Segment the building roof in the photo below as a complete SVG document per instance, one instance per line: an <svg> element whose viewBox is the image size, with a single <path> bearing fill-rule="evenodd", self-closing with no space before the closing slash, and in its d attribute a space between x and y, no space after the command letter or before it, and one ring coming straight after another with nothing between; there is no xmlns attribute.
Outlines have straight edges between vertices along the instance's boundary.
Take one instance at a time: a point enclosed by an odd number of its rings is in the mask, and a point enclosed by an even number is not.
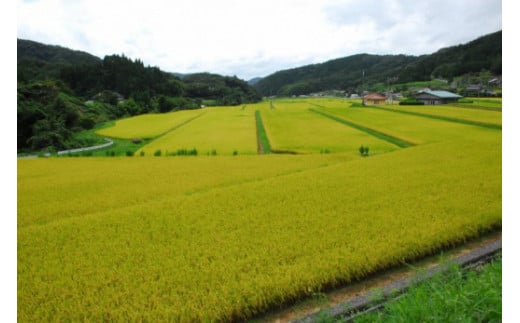
<svg viewBox="0 0 520 323"><path fill-rule="evenodd" d="M426 90L422 90L424 91L420 91L418 94L424 93L432 95L442 99L450 99L461 98L463 97L459 95L448 91L444 91L440 90L438 91Z"/></svg>
<svg viewBox="0 0 520 323"><path fill-rule="evenodd" d="M377 100L386 100L386 98L385 96L378 93L371 93L369 94L368 94L363 97L364 99Z"/></svg>

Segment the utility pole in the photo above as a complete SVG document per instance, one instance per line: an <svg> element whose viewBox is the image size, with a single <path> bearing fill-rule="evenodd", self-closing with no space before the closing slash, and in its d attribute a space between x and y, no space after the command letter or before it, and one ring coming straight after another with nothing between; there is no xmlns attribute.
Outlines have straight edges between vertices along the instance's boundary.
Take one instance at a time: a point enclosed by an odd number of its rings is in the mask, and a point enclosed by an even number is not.
<svg viewBox="0 0 520 323"><path fill-rule="evenodd" d="M362 90L361 94L362 100L362 105L365 106L364 90L365 88L364 81L365 71L363 68L362 73Z"/></svg>

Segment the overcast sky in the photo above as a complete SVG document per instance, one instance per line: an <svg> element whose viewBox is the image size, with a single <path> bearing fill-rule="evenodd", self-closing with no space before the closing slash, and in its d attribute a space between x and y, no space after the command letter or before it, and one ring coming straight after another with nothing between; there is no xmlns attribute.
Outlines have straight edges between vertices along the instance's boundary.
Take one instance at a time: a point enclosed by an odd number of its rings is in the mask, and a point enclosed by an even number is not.
<svg viewBox="0 0 520 323"><path fill-rule="evenodd" d="M468 42L480 36L502 29L502 0L340 0L175 0L171 1L151 0L127 0L123 1L103 0L17 0L17 37L88 52L101 58L113 54L124 54L133 59L140 58L146 65L157 66L165 71L182 73L209 72L237 76L247 80L253 77L269 75L275 71L361 53L382 54L406 54L415 55L432 53L441 48Z"/></svg>

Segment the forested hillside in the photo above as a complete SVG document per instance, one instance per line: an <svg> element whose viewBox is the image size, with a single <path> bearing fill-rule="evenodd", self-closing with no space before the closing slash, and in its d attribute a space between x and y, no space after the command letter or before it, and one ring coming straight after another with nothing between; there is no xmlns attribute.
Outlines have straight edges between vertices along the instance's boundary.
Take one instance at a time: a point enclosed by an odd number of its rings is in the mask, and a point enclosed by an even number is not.
<svg viewBox="0 0 520 323"><path fill-rule="evenodd" d="M123 55L109 55L101 59L87 53L72 50L58 46L46 45L31 41L18 39L18 92L17 96L18 142L18 151L33 151L47 148L57 150L87 144L74 139L73 134L83 130L89 129L102 122L127 116L153 112L168 112L174 110L199 108L203 105L235 105L259 101L262 97L246 82L238 78L205 73L184 76L182 80L173 74L162 71L157 67L145 66L140 59L133 60Z"/></svg>
<svg viewBox="0 0 520 323"><path fill-rule="evenodd" d="M51 46L28 40L17 39L17 72L18 82L25 82L37 79L42 80L40 79L58 78L62 68L66 66L84 64L96 64L101 62L101 59L85 52L72 50L59 46Z"/></svg>
<svg viewBox="0 0 520 323"><path fill-rule="evenodd" d="M498 31L465 44L442 49L430 55L415 56L395 55L380 55L360 54L332 60L319 64L315 64L277 72L260 80L254 86L262 95L297 95L334 89L344 90L348 92L359 92L374 83L385 83L389 80L401 83L416 81L426 81L436 78L452 79L465 74L478 73L485 70L495 75L501 75L502 65L502 32Z"/></svg>

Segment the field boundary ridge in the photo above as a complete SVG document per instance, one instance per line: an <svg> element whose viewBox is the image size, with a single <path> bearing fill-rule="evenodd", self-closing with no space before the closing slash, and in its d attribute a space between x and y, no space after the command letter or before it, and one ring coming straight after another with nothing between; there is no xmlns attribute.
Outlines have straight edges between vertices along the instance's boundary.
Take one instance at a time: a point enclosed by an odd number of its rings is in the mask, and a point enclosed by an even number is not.
<svg viewBox="0 0 520 323"><path fill-rule="evenodd" d="M328 113L311 108L309 108L309 111L343 124L356 129L364 132L379 139L384 140L401 148L405 148L413 146L416 146L416 144L382 132L363 126L333 115L329 114Z"/></svg>
<svg viewBox="0 0 520 323"><path fill-rule="evenodd" d="M397 109L391 109L383 107L377 106L372 106L368 108L392 112L405 114L434 119L444 121L462 124L482 127L492 129L498 130L502 130L502 125L500 125L471 120L455 118L442 116L416 112L399 110Z"/></svg>

